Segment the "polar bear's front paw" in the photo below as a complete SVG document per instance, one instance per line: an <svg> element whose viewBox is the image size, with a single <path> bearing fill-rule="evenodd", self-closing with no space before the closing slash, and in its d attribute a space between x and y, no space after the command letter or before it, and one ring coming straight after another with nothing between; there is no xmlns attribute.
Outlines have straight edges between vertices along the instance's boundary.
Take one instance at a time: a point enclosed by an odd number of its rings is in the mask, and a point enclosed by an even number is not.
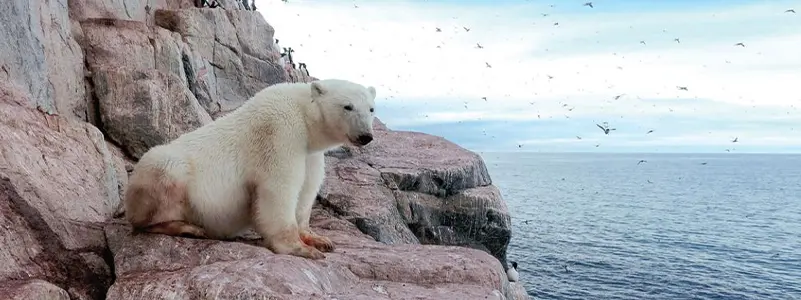
<svg viewBox="0 0 801 300"><path fill-rule="evenodd" d="M297 242L288 244L279 242L278 243L274 242L273 243L263 242L264 246L269 249L276 254L281 254L297 256L306 258L311 259L322 259L326 257L322 252L311 246L307 245L299 240Z"/></svg>
<svg viewBox="0 0 801 300"><path fill-rule="evenodd" d="M322 236L318 235L314 233L309 230L300 230L300 236L301 240L307 245L315 247L318 250L324 252L333 252L334 248L335 248L333 242L329 238Z"/></svg>
<svg viewBox="0 0 801 300"><path fill-rule="evenodd" d="M323 259L326 257L325 256L322 252L315 248L310 246L304 245L299 249L299 250L289 254L294 255L316 260L319 259Z"/></svg>

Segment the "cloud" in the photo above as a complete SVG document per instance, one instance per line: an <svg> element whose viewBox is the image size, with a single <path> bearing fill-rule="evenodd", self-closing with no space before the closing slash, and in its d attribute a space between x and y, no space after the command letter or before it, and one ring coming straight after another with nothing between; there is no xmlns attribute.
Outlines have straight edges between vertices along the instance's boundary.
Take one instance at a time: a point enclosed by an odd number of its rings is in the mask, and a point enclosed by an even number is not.
<svg viewBox="0 0 801 300"><path fill-rule="evenodd" d="M260 11L274 28L283 47L292 46L298 61L306 62L312 74L320 78L339 77L378 87L378 116L393 128L438 132L451 140L463 140L455 133L471 127L467 123L498 127L498 131L518 132L514 128L530 128L540 120L564 119L547 128L540 127L498 144L511 148L516 140L542 144L554 143L570 145L574 143L542 136L541 131L553 131L569 138L587 133L597 122L617 120L620 126L648 127L675 134L658 142L635 137L607 139L620 147L646 147L655 143L709 147L691 138L746 122L754 137L765 136L763 145L796 145L789 141L800 137L793 124L801 124L801 94L796 91L801 74L801 15L784 13L793 2L783 1L721 5L719 1L679 1L646 5L623 1L606 1L591 8L560 3L551 8L549 1L511 2L449 1L431 2L393 1L357 2L358 9L349 1L276 1L256 1ZM470 137L481 145L481 137ZM733 45L743 41L745 48Z"/></svg>

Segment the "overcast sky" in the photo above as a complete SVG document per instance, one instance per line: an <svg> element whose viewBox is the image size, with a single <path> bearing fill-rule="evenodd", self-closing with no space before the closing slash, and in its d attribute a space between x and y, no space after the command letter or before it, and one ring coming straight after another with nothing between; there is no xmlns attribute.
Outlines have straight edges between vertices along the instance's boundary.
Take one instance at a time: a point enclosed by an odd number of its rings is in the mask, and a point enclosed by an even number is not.
<svg viewBox="0 0 801 300"><path fill-rule="evenodd" d="M275 29L280 46L295 48L294 61L307 63L311 75L320 78L344 78L377 87L377 114L391 129L420 131L441 136L475 151L511 151L668 152L801 152L801 1L672 0L654 1L594 0L592 9L583 1L345 1L255 0L258 9ZM607 135L595 125L604 122L615 129Z"/></svg>

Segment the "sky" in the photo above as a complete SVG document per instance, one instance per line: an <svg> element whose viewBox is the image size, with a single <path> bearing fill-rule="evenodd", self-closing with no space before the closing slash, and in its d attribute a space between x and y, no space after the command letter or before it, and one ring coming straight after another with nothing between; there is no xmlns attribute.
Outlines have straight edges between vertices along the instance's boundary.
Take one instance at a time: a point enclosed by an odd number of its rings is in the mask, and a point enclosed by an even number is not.
<svg viewBox="0 0 801 300"><path fill-rule="evenodd" d="M801 153L801 1L675 0L648 1L592 0L593 7L583 5L587 0L515 1L383 1L256 0L256 7L275 30L280 47L292 47L294 62L305 62L311 75L320 78L339 78L377 87L376 115L392 129L418 131L440 136L474 151L597 152ZM614 128L607 135L598 125ZM784 12L794 8L798 13Z"/></svg>

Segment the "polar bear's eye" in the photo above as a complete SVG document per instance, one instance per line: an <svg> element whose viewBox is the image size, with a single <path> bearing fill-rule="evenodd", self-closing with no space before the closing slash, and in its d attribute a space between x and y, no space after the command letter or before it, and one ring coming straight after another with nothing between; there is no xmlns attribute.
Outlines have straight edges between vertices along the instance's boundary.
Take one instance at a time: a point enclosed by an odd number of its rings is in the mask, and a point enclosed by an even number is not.
<svg viewBox="0 0 801 300"><path fill-rule="evenodd" d="M344 109L349 111L353 110L353 106L351 105L347 105L343 107L345 108Z"/></svg>
<svg viewBox="0 0 801 300"><path fill-rule="evenodd" d="M371 113L374 112L374 108L370 108L370 111Z"/></svg>

